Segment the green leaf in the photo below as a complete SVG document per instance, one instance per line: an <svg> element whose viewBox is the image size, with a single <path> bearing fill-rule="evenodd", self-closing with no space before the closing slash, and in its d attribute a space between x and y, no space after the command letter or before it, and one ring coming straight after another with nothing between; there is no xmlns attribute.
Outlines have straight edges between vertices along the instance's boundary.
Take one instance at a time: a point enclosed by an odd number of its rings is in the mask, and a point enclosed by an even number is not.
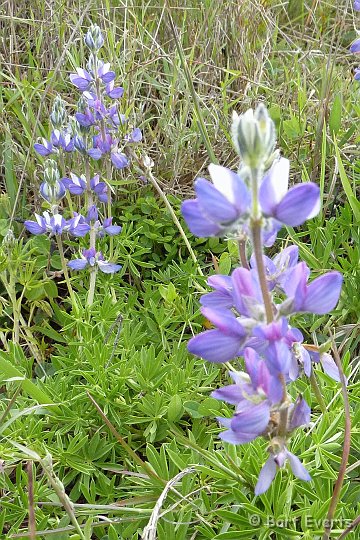
<svg viewBox="0 0 360 540"><path fill-rule="evenodd" d="M171 399L169 404L167 416L169 421L174 422L178 421L182 417L184 410L184 409L181 398L178 394L175 394Z"/></svg>
<svg viewBox="0 0 360 540"><path fill-rule="evenodd" d="M335 135L339 132L341 125L342 102L342 97L340 93L336 93L330 113L329 120L329 126L331 135Z"/></svg>

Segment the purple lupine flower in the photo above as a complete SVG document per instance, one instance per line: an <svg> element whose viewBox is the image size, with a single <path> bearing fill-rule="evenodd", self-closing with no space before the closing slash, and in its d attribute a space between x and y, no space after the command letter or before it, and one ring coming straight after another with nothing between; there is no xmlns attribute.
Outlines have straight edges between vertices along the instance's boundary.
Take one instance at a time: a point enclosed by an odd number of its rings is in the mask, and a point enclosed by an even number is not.
<svg viewBox="0 0 360 540"><path fill-rule="evenodd" d="M119 169L123 169L129 165L129 161L127 157L124 153L118 152L112 152L111 155L111 160L115 168Z"/></svg>
<svg viewBox="0 0 360 540"><path fill-rule="evenodd" d="M29 232L36 235L41 234L50 233L50 235L61 235L64 231L68 229L68 224L66 220L59 214L50 215L49 212L44 212L42 217L35 213L36 222L28 220L23 223Z"/></svg>
<svg viewBox="0 0 360 540"><path fill-rule="evenodd" d="M134 128L132 132L125 137L125 139L127 142L134 143L140 142L142 139L142 133L140 129L138 128Z"/></svg>
<svg viewBox="0 0 360 540"><path fill-rule="evenodd" d="M40 185L40 192L41 196L51 204L54 205L56 204L65 196L66 190L63 182L57 179L54 183L44 182Z"/></svg>
<svg viewBox="0 0 360 540"><path fill-rule="evenodd" d="M69 173L71 178L62 178L61 180L64 185L69 192L74 195L79 195L83 194L86 189L87 185L86 180L84 176L78 176L73 173Z"/></svg>
<svg viewBox="0 0 360 540"><path fill-rule="evenodd" d="M252 349L247 347L244 352L244 356L247 373L243 372L228 372L233 379L235 384L229 385L213 391L211 395L215 398L236 405L245 400L249 400L256 403L260 400L267 400L270 405L275 405L281 401L283 392L281 383L278 377L271 374L264 360Z"/></svg>
<svg viewBox="0 0 360 540"><path fill-rule="evenodd" d="M102 134L96 135L93 139L93 147L96 148L100 149L102 153L106 153L110 151L114 142L112 137L110 133L106 133L104 137Z"/></svg>
<svg viewBox="0 0 360 540"><path fill-rule="evenodd" d="M191 232L197 236L217 236L227 234L227 232L234 231L244 220L247 217L250 206L251 197L247 187L242 178L237 174L224 167L218 165L212 164L208 167L212 183L200 177L195 183L196 199L184 201L181 208L185 220Z"/></svg>
<svg viewBox="0 0 360 540"><path fill-rule="evenodd" d="M52 143L44 138L41 138L43 144L39 143L35 143L34 146L35 151L42 156L46 157L47 156L57 151L54 147Z"/></svg>
<svg viewBox="0 0 360 540"><path fill-rule="evenodd" d="M110 236L114 236L120 233L122 229L122 227L118 225L113 225L112 222L113 217L108 217L110 218L105 218L102 225L102 231L99 232L99 236L102 236L102 232L103 232Z"/></svg>
<svg viewBox="0 0 360 540"><path fill-rule="evenodd" d="M360 0L354 0L353 9L356 11L360 11Z"/></svg>
<svg viewBox="0 0 360 540"><path fill-rule="evenodd" d="M272 259L264 255L263 257L268 283L269 290L273 290L276 286L282 290L283 290L283 285L286 281L291 276L291 272L298 262L298 246L292 245L284 249ZM250 257L250 264L252 268L257 268L254 254Z"/></svg>
<svg viewBox="0 0 360 540"><path fill-rule="evenodd" d="M308 472L295 455L288 451L285 445L280 452L276 454L271 454L270 456L261 470L255 489L255 494L260 495L267 491L276 475L277 469L283 467L286 461L288 461L294 475L298 478L305 481L310 481L311 477Z"/></svg>
<svg viewBox="0 0 360 540"><path fill-rule="evenodd" d="M291 411L291 412L288 424L288 430L291 431L301 426L307 426L310 422L311 409L303 397L300 395L297 399Z"/></svg>
<svg viewBox="0 0 360 540"><path fill-rule="evenodd" d="M340 295L343 279L341 274L335 271L329 272L315 279L307 286L307 282L309 275L309 269L304 262L300 262L294 268L284 284L284 290L288 298L279 308L282 313L287 314L298 312L309 312L321 315L331 311L336 305Z"/></svg>
<svg viewBox="0 0 360 540"><path fill-rule="evenodd" d="M76 68L76 73L71 73L70 76L70 80L79 90L83 91L88 90L88 89L91 85L93 82L93 78L89 72L84 69L80 68Z"/></svg>
<svg viewBox="0 0 360 540"><path fill-rule="evenodd" d="M320 352L309 350L308 353L311 360L315 363L320 363L322 367L324 372L335 381L340 382L340 374L337 366L334 360L330 354L325 352Z"/></svg>
<svg viewBox="0 0 360 540"><path fill-rule="evenodd" d="M243 444L253 440L265 432L270 420L270 405L265 401L257 404L251 403L249 400L247 403L241 402L233 418L218 418L218 420L227 430L219 434L220 438L226 442L234 444Z"/></svg>
<svg viewBox="0 0 360 540"><path fill-rule="evenodd" d="M115 85L114 81L112 81L107 84L106 85L105 89L106 93L110 98L115 99L119 99L123 96L124 92L124 88L122 87L115 87Z"/></svg>
<svg viewBox="0 0 360 540"><path fill-rule="evenodd" d="M247 332L232 312L224 310L214 310L205 307L200 310L210 322L216 326L216 329L208 330L195 336L188 341L188 350L193 354L211 362L222 363L229 361L239 354L246 341Z"/></svg>
<svg viewBox="0 0 360 540"><path fill-rule="evenodd" d="M96 121L94 116L91 111L89 107L87 108L86 108L84 112L78 112L74 115L78 123L83 127L90 127L94 125L95 125Z"/></svg>
<svg viewBox="0 0 360 540"><path fill-rule="evenodd" d="M83 237L90 231L90 227L86 222L85 224L83 216L79 215L77 215L68 221L67 229L70 234L76 237Z"/></svg>
<svg viewBox="0 0 360 540"><path fill-rule="evenodd" d="M208 278L207 283L215 290L212 292L203 295L200 299L200 303L205 307L209 307L221 309L226 308L231 308L234 303L232 293L232 279L230 276L220 275L215 275Z"/></svg>
<svg viewBox="0 0 360 540"><path fill-rule="evenodd" d="M98 69L97 74L104 84L107 84L111 82L115 79L115 72L111 71L110 68L110 63L103 63L102 61L98 61Z"/></svg>
<svg viewBox="0 0 360 540"><path fill-rule="evenodd" d="M263 214L268 217L273 218L280 223L294 227L301 225L304 221L317 215L320 209L320 191L318 186L311 182L296 185L288 190L289 170L289 161L283 157L276 161L265 175L261 183L259 191L259 199Z"/></svg>
<svg viewBox="0 0 360 540"><path fill-rule="evenodd" d="M92 148L88 150L87 153L90 157L96 160L102 159L101 158L103 154L99 148Z"/></svg>
<svg viewBox="0 0 360 540"><path fill-rule="evenodd" d="M358 39L354 41L350 47L350 52L356 54L360 52L360 38L358 38Z"/></svg>
<svg viewBox="0 0 360 540"><path fill-rule="evenodd" d="M106 183L105 182L101 182L99 181L100 177L98 173L91 179L90 184L90 186L99 199L99 201L103 203L107 203L108 201L108 187Z"/></svg>
<svg viewBox="0 0 360 540"><path fill-rule="evenodd" d="M72 138L70 133L66 132L64 133L58 129L54 129L51 134L50 139L53 146L57 148L61 148L66 152L72 152L74 149L74 142Z"/></svg>
<svg viewBox="0 0 360 540"><path fill-rule="evenodd" d="M97 266L101 272L109 274L118 272L121 268L121 265L116 264L105 261L101 252L96 252L95 248L90 248L87 250L83 250L80 258L68 262L69 267L74 270L80 270L84 269L88 266L93 268Z"/></svg>

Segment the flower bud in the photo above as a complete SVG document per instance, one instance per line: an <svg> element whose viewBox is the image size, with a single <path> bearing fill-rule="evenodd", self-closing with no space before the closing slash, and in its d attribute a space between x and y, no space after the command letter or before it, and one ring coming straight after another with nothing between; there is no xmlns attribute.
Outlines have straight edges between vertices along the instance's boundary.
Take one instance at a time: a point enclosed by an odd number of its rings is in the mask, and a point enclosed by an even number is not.
<svg viewBox="0 0 360 540"><path fill-rule="evenodd" d="M98 25L94 24L89 28L85 36L84 40L86 45L92 52L96 52L102 47L104 43L104 39L100 29Z"/></svg>
<svg viewBox="0 0 360 540"><path fill-rule="evenodd" d="M269 116L266 108L263 104L259 104L255 111L250 109L245 113L239 116L235 112L233 113L232 134L233 142L236 149L245 164L253 168L263 166L273 153L275 144L275 127L273 122Z"/></svg>
<svg viewBox="0 0 360 540"><path fill-rule="evenodd" d="M60 174L55 161L51 159L49 159L45 162L44 171L44 182L45 182L51 185L55 185L60 179Z"/></svg>
<svg viewBox="0 0 360 540"><path fill-rule="evenodd" d="M53 104L52 111L50 115L50 119L54 129L61 129L63 125L64 125L66 121L67 115L64 102L60 96L56 96L56 97Z"/></svg>
<svg viewBox="0 0 360 540"><path fill-rule="evenodd" d="M62 182L58 180L51 184L47 182L43 182L40 187L40 192L41 196L53 206L57 206L58 202L65 196L66 190Z"/></svg>

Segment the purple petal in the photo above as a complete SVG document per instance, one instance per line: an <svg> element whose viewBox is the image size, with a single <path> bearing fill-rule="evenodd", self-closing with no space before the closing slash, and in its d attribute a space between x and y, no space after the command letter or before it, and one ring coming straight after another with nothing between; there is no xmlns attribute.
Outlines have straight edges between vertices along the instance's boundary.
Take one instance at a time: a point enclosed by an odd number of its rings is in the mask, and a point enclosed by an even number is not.
<svg viewBox="0 0 360 540"><path fill-rule="evenodd" d="M96 160L100 159L102 157L102 153L100 149L98 148L93 148L89 149L88 152L87 152L89 156Z"/></svg>
<svg viewBox="0 0 360 540"><path fill-rule="evenodd" d="M235 336L241 339L246 336L246 330L242 327L240 323L235 316L230 310L226 310L212 309L208 307L203 307L201 310L202 314L223 333L228 335Z"/></svg>
<svg viewBox="0 0 360 540"><path fill-rule="evenodd" d="M70 81L80 90L85 90L89 87L90 83L89 81L81 77L80 77L76 74L70 74Z"/></svg>
<svg viewBox="0 0 360 540"><path fill-rule="evenodd" d="M305 301L303 303L301 310L321 315L329 312L333 310L337 303L340 295L343 278L340 272L330 272L313 280L307 288Z"/></svg>
<svg viewBox="0 0 360 540"><path fill-rule="evenodd" d="M118 272L122 267L121 265L111 263L99 260L98 261L97 263L99 268L103 273L109 274Z"/></svg>
<svg viewBox="0 0 360 540"><path fill-rule="evenodd" d="M350 47L350 52L353 53L359 53L360 51L360 38L353 42L352 45Z"/></svg>
<svg viewBox="0 0 360 540"><path fill-rule="evenodd" d="M295 404L291 414L290 423L290 429L292 430L304 425L305 426L309 424L310 422L311 409L303 397L299 396Z"/></svg>
<svg viewBox="0 0 360 540"><path fill-rule="evenodd" d="M118 99L122 97L124 92L124 88L120 87L116 87L111 90L107 90L107 94L110 98L114 99Z"/></svg>
<svg viewBox="0 0 360 540"><path fill-rule="evenodd" d="M44 145L39 143L35 143L34 146L35 151L39 154L45 157L53 153L53 151L52 144L50 148L45 147Z"/></svg>
<svg viewBox="0 0 360 540"><path fill-rule="evenodd" d="M112 71L108 71L108 72L101 76L103 83L108 83L114 80L115 78L115 72Z"/></svg>
<svg viewBox="0 0 360 540"><path fill-rule="evenodd" d="M289 160L282 158L275 162L263 178L259 191L259 200L264 214L269 215L274 215L274 211L276 207L284 197L286 195L288 187L289 169Z"/></svg>
<svg viewBox="0 0 360 540"><path fill-rule="evenodd" d="M322 353L320 356L320 362L322 366L325 373L333 379L338 382L340 382L340 374L336 364L334 360L330 354L326 353Z"/></svg>
<svg viewBox="0 0 360 540"><path fill-rule="evenodd" d="M233 300L231 295L229 292L215 291L204 295L200 298L200 302L202 306L207 307L221 309L231 308L233 305Z"/></svg>
<svg viewBox="0 0 360 540"><path fill-rule="evenodd" d="M311 477L307 470L305 468L300 461L295 455L288 451L286 451L287 457L290 463L291 468L294 475L301 480L306 481L311 481Z"/></svg>
<svg viewBox="0 0 360 540"><path fill-rule="evenodd" d="M80 270L85 269L88 264L88 262L86 259L80 258L82 259L75 259L68 262L67 265L73 270Z"/></svg>
<svg viewBox="0 0 360 540"><path fill-rule="evenodd" d="M210 395L216 399L224 401L231 404L236 405L244 399L242 391L239 385L233 384L218 389L212 392Z"/></svg>
<svg viewBox="0 0 360 540"><path fill-rule="evenodd" d="M308 183L297 185L290 189L279 204L276 207L271 215L284 224L295 227L301 225L305 221L317 215L320 209L320 189L315 183Z"/></svg>
<svg viewBox="0 0 360 540"><path fill-rule="evenodd" d="M88 224L84 223L79 223L78 225L74 227L70 227L69 231L73 236L78 237L83 237L90 231L90 227Z"/></svg>
<svg viewBox="0 0 360 540"><path fill-rule="evenodd" d="M111 153L111 160L115 168L120 169L122 169L128 166L129 162L129 161L125 154L123 153L118 152L116 152Z"/></svg>
<svg viewBox="0 0 360 540"><path fill-rule="evenodd" d="M29 232L36 235L39 234L44 234L46 231L46 227L44 226L40 226L37 222L28 220L24 222L24 225Z"/></svg>
<svg viewBox="0 0 360 540"><path fill-rule="evenodd" d="M110 225L112 226L104 227L105 232L110 236L112 236L116 235L120 233L122 229L122 227L117 225Z"/></svg>
<svg viewBox="0 0 360 540"><path fill-rule="evenodd" d="M231 430L227 430L227 431L222 432L219 434L219 438L226 442L233 444L244 444L249 442L253 440L257 437L257 433L243 433L239 432L237 433Z"/></svg>
<svg viewBox="0 0 360 540"><path fill-rule="evenodd" d="M192 234L199 237L208 237L215 236L222 230L220 226L212 221L203 213L197 200L187 200L182 203L181 207L181 211L184 218L188 227Z"/></svg>
<svg viewBox="0 0 360 540"><path fill-rule="evenodd" d="M249 207L251 200L249 190L240 176L229 169L215 164L210 164L209 171L212 181L217 191L218 191L233 205L234 205L240 214L244 213Z"/></svg>
<svg viewBox="0 0 360 540"><path fill-rule="evenodd" d="M226 362L236 357L240 349L241 341L238 337L227 335L216 329L208 330L192 338L188 343L188 351L193 354L211 362L218 363Z"/></svg>
<svg viewBox="0 0 360 540"><path fill-rule="evenodd" d="M265 401L259 404L254 405L252 402L248 401L248 405L244 407L236 412L231 423L231 429L236 432L247 433L255 433L259 435L264 432L268 425L270 418L270 407L269 403ZM243 406L242 402L239 406Z"/></svg>
<svg viewBox="0 0 360 540"><path fill-rule="evenodd" d="M68 191L72 194L75 195L80 195L84 193L85 189L85 188L72 183L69 183L67 186Z"/></svg>
<svg viewBox="0 0 360 540"><path fill-rule="evenodd" d="M238 216L238 212L234 205L224 196L220 192L213 184L202 178L198 178L195 183L195 189L199 205L202 211L211 218L221 223L227 223L235 220Z"/></svg>
<svg viewBox="0 0 360 540"><path fill-rule="evenodd" d="M255 487L255 495L260 495L267 491L276 475L277 468L273 456L270 456L262 468L259 476L258 481Z"/></svg>
<svg viewBox="0 0 360 540"><path fill-rule="evenodd" d="M266 359L267 363L270 373L276 375L280 373L287 375L288 373L291 361L291 355L288 346L284 342L280 341L275 341L269 345L266 351Z"/></svg>

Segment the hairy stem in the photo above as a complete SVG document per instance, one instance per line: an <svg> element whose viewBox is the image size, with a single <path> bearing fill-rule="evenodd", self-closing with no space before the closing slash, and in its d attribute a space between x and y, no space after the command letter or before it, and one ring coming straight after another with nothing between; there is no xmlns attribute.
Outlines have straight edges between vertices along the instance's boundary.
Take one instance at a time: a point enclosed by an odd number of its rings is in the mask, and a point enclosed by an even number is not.
<svg viewBox="0 0 360 540"><path fill-rule="evenodd" d="M247 268L245 269L250 269L248 261L246 255L246 241L243 239L239 239L238 242L239 259L242 267Z"/></svg>

